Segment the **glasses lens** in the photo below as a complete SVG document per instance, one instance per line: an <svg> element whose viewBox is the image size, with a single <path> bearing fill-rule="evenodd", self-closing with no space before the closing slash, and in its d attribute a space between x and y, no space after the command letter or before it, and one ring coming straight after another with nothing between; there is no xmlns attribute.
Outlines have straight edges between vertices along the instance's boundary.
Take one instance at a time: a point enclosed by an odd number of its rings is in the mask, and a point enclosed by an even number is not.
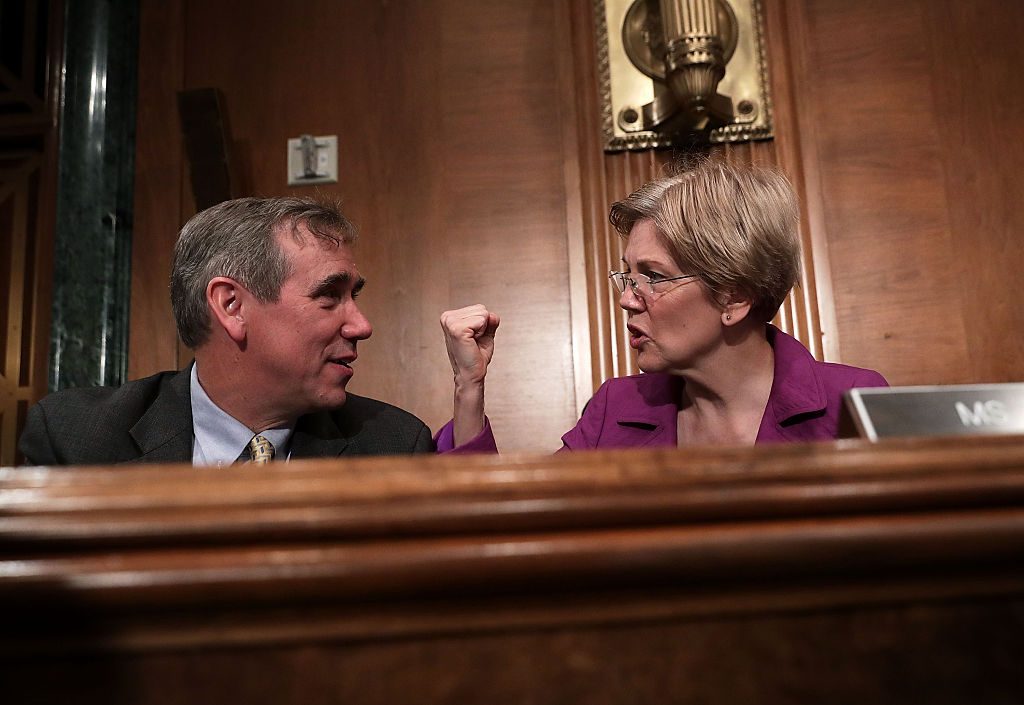
<svg viewBox="0 0 1024 705"><path fill-rule="evenodd" d="M648 276L641 274L636 274L634 277L634 291L639 295L650 295L654 293L654 290L652 285L652 281Z"/></svg>
<svg viewBox="0 0 1024 705"><path fill-rule="evenodd" d="M616 290L621 294L625 289L626 284L625 281L625 276L622 272L609 272L609 278Z"/></svg>

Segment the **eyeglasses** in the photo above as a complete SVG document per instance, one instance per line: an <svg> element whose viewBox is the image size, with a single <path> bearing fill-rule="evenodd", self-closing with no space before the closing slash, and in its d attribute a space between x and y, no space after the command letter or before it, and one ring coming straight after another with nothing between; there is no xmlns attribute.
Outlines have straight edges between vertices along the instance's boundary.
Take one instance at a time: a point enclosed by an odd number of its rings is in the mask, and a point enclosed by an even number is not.
<svg viewBox="0 0 1024 705"><path fill-rule="evenodd" d="M609 278L617 291L622 294L628 285L634 294L641 296L648 296L656 293L655 287L661 284L682 279L695 279L699 275L683 275L674 277L654 279L644 274L634 274L622 272L610 271Z"/></svg>

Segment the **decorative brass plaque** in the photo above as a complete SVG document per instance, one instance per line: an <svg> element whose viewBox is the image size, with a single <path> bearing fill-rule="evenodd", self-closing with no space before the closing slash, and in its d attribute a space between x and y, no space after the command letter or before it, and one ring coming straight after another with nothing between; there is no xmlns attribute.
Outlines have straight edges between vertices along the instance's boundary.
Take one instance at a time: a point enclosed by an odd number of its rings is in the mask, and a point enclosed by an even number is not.
<svg viewBox="0 0 1024 705"><path fill-rule="evenodd" d="M713 144L772 138L772 111L765 60L761 0L594 0L605 150L616 151L693 145L695 134ZM662 15L668 17L669 27L663 29ZM697 95L685 94L691 86Z"/></svg>

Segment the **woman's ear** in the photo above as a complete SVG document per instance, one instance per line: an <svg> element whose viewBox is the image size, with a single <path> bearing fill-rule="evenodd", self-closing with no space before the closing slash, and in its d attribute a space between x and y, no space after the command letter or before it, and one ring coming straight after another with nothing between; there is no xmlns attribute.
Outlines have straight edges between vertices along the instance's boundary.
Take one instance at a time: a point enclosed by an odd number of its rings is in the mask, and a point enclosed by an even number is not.
<svg viewBox="0 0 1024 705"><path fill-rule="evenodd" d="M233 279L226 277L214 277L208 284L206 290L206 298L208 307L211 312L212 319L211 323L219 325L233 341L240 344L245 340L246 334L245 308L244 303L247 291Z"/></svg>
<svg viewBox="0 0 1024 705"><path fill-rule="evenodd" d="M752 309L752 303L748 297L738 294L731 294L724 305L721 315L721 321L724 326L732 326L737 324L746 319L749 315Z"/></svg>

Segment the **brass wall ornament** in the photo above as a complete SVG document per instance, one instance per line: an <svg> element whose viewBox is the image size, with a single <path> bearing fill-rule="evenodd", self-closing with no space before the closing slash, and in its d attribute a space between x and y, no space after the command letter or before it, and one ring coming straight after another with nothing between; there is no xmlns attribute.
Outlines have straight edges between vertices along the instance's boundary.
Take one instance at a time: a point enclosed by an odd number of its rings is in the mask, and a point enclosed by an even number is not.
<svg viewBox="0 0 1024 705"><path fill-rule="evenodd" d="M606 151L617 151L693 145L695 141L719 143L772 138L772 114L765 60L761 0L595 0L598 55Z"/></svg>

